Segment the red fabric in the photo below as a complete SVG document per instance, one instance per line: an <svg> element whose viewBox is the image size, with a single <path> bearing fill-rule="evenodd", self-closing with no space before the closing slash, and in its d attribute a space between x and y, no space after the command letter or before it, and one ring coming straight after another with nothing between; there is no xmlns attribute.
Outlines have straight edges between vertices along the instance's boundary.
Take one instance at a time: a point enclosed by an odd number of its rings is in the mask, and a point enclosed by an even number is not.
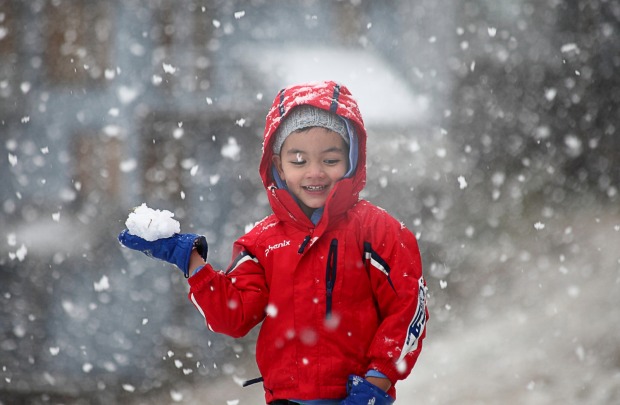
<svg viewBox="0 0 620 405"><path fill-rule="evenodd" d="M190 299L203 315L212 330L235 337L243 336L262 321L256 348L257 364L263 377L267 403L275 399L306 399L341 398L346 396L346 382L349 374L363 375L370 369L379 370L394 383L409 374L421 350L428 315L420 255L415 237L409 230L383 210L357 197L364 186L366 132L357 106L346 87L340 86L336 112L354 122L359 142L359 162L353 177L339 181L327 200L323 216L316 226L305 216L287 191L276 189L271 178L271 138L281 119L280 115L298 104L309 104L328 110L332 104L336 82L323 82L284 89L277 97L267 117L264 149L260 172L274 213L262 221L235 243L232 263L227 271L217 272L209 264L190 279ZM327 280L334 279L330 306ZM393 386L388 393L395 397Z"/></svg>

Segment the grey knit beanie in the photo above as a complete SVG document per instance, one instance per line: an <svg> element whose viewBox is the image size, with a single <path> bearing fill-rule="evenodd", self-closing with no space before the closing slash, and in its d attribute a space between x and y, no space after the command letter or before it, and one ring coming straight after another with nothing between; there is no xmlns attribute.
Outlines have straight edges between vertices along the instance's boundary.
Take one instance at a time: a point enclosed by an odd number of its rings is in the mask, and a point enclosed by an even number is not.
<svg viewBox="0 0 620 405"><path fill-rule="evenodd" d="M294 131L310 127L322 127L338 133L343 138L347 145L349 145L349 137L345 123L341 117L334 113L309 105L300 105L293 108L280 124L274 135L273 150L274 154L279 154L286 138Z"/></svg>

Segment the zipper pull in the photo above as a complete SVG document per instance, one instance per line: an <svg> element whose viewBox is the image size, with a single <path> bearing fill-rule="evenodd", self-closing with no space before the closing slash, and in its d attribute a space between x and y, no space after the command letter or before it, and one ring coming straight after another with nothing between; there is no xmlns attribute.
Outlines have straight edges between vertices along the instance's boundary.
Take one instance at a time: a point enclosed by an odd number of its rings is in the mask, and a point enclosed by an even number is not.
<svg viewBox="0 0 620 405"><path fill-rule="evenodd" d="M304 239L298 251L299 254L302 254L304 251L311 238L310 234L309 236L308 234Z"/></svg>

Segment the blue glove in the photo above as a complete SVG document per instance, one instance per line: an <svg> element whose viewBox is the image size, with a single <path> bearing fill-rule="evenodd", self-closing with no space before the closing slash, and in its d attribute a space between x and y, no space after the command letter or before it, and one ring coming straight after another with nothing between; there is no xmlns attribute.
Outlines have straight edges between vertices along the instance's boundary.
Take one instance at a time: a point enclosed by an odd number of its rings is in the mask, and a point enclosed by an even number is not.
<svg viewBox="0 0 620 405"><path fill-rule="evenodd" d="M175 234L168 238L164 238L153 241L148 241L140 237L130 234L126 228L119 234L118 238L121 244L128 248L142 252L148 256L162 260L175 265L183 272L186 278L189 277L189 264L192 251L194 247L206 262L208 250L208 245L205 237L194 234Z"/></svg>
<svg viewBox="0 0 620 405"><path fill-rule="evenodd" d="M347 385L347 397L339 404L344 405L366 405L370 404L377 405L391 405L394 403L394 399L387 394L387 393L360 376L354 375L350 375Z"/></svg>

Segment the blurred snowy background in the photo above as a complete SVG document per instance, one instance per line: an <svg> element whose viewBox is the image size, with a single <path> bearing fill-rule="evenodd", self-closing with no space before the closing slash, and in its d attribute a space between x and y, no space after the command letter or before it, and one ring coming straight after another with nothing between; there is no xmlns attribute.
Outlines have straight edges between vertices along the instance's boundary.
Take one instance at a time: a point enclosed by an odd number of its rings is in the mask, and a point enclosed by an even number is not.
<svg viewBox="0 0 620 405"><path fill-rule="evenodd" d="M184 231L204 233L210 242L210 261L221 267L228 263L231 242L270 211L257 173L264 117L276 90L297 81L336 79L347 85L358 99L369 131L369 181L364 197L390 211L418 235L431 295L428 339L413 375L399 385L399 404L620 404L620 4L611 0L402 0L283 1L248 0L0 0L0 404L202 404L252 405L264 403L260 385L241 389L239 382L257 376L253 358L255 333L239 341L212 334L186 298L187 285L179 271L120 248L116 240L130 209L142 203L174 212Z"/></svg>

